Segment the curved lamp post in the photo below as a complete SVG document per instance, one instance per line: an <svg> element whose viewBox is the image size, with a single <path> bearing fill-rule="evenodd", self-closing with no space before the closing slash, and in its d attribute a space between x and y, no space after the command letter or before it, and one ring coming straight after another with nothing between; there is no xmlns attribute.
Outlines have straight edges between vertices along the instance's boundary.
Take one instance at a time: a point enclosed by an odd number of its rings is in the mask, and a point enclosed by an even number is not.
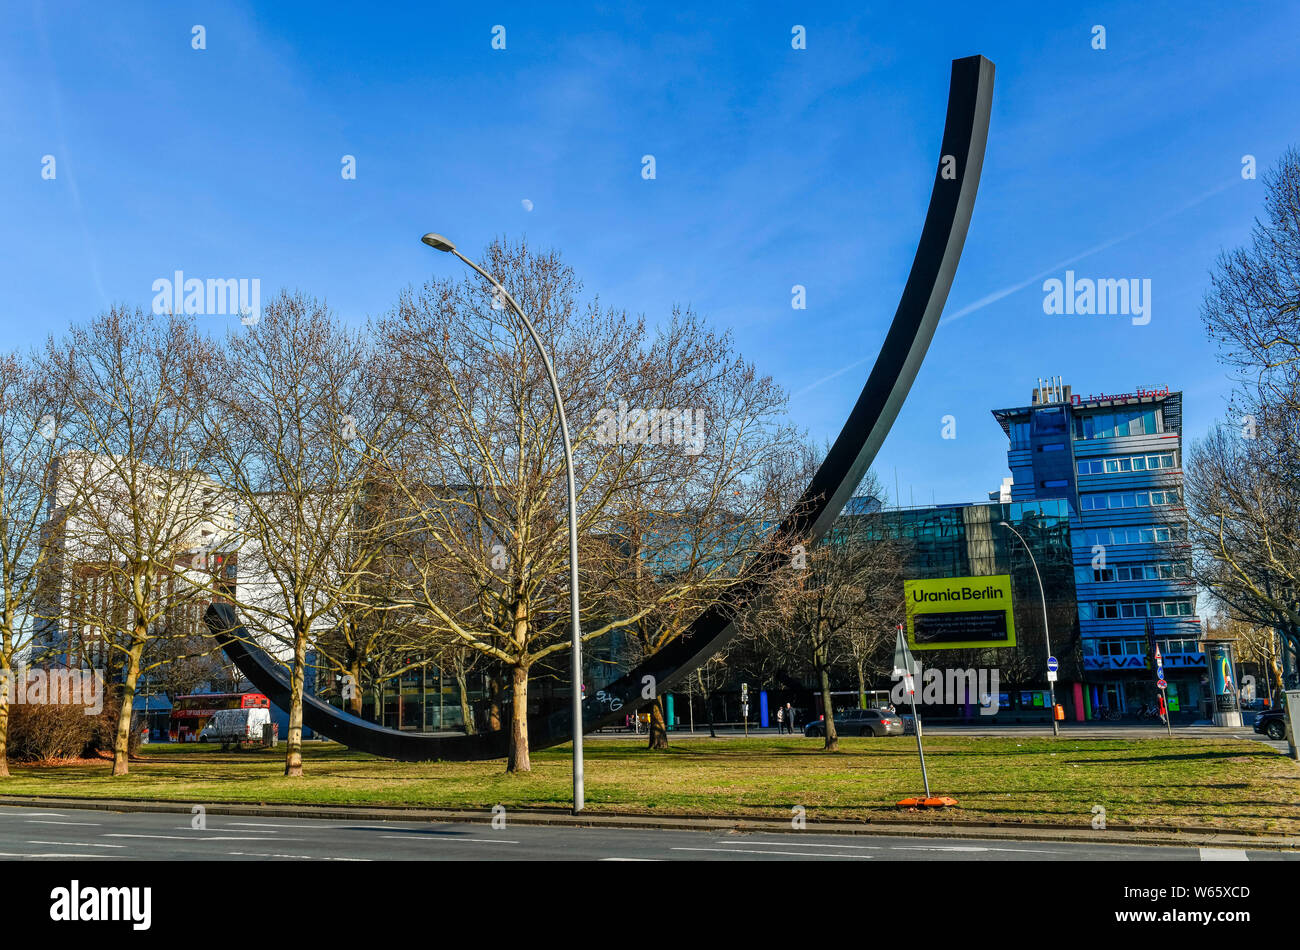
<svg viewBox="0 0 1300 950"><path fill-rule="evenodd" d="M1052 655L1048 622L1048 615L1044 589L1039 571L1031 549L1023 537L1007 521L1001 521L1000 525L1011 531L1021 542L1029 556L1037 578L1042 602L1044 621L1045 644L1048 657ZM1059 736L1059 724L1056 717L1055 688L1055 682L1049 678L1049 685L1051 701L1051 716L1052 728L1054 736Z"/></svg>
<svg viewBox="0 0 1300 950"><path fill-rule="evenodd" d="M571 652L573 743L573 814L584 808L584 797L581 635L579 611L577 519L575 479L568 426L558 382L551 360L532 323L514 298L495 278L476 263L463 255L450 240L439 234L426 233L421 241L435 250L452 253L488 281L509 304L529 333L543 360L555 400L562 438L566 469L568 513L571 633Z"/></svg>

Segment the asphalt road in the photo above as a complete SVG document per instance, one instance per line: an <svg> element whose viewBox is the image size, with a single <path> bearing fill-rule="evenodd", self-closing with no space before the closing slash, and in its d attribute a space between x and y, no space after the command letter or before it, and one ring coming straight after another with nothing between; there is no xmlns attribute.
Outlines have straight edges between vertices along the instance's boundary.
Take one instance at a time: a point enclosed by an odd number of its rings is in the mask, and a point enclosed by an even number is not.
<svg viewBox="0 0 1300 950"><path fill-rule="evenodd" d="M486 824L367 821L207 816L205 828L192 828L190 816L184 814L14 807L0 806L0 860L269 860L377 861L410 860L720 860L929 861L933 860L1250 861L1300 860L1297 853L1187 847L1123 845L1069 842L832 835L816 833L753 833L557 827L512 825L497 830Z"/></svg>

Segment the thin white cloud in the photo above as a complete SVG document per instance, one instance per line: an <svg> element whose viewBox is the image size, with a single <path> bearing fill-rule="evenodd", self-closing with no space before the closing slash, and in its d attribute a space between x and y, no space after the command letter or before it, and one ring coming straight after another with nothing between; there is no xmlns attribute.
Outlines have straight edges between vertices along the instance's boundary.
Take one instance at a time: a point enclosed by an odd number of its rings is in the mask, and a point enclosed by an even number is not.
<svg viewBox="0 0 1300 950"><path fill-rule="evenodd" d="M1081 260L1128 240L1232 187L1238 180L1233 179L1202 194L1177 207L1151 219L1142 226L1098 244L1061 261L1023 280L993 292L943 317L939 325L947 324L982 309L1023 289ZM850 363L818 379L793 393L791 398L797 398L874 359L870 356Z"/></svg>

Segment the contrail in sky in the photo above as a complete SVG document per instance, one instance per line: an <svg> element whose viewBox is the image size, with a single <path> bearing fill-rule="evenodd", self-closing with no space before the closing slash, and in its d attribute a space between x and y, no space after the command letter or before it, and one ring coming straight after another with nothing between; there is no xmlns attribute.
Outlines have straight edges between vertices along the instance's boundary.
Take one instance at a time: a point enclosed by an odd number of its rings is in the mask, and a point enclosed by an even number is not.
<svg viewBox="0 0 1300 950"><path fill-rule="evenodd" d="M1210 190L1171 210L1153 218L1140 227L1105 241L1059 262L1044 270L1016 283L993 292L941 318L940 325L947 324L986 307L1031 285L1081 260L1132 238L1228 189L1236 183L1234 179ZM811 383L792 394L792 398L797 398L822 385L870 361L875 357L866 357L855 361Z"/></svg>

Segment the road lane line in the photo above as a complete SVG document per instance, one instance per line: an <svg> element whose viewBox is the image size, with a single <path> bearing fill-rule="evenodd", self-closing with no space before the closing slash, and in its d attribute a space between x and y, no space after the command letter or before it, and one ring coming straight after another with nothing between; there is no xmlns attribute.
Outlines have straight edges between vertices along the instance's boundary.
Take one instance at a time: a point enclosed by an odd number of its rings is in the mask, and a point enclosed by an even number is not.
<svg viewBox="0 0 1300 950"><path fill-rule="evenodd" d="M57 825L63 825L84 826L99 827L102 823L66 821L57 821L37 819L28 819L28 823L39 823Z"/></svg>
<svg viewBox="0 0 1300 950"><path fill-rule="evenodd" d="M18 853L0 852L0 857L25 858L44 859L42 858L60 859L83 858L110 858L110 855L100 854L58 853Z"/></svg>
<svg viewBox="0 0 1300 950"><path fill-rule="evenodd" d="M1202 847L1199 851L1201 861L1249 861L1248 857L1245 851L1241 849L1226 849Z"/></svg>
<svg viewBox="0 0 1300 950"><path fill-rule="evenodd" d="M104 837L113 837L170 840L197 841L249 841L266 842L264 838L235 836L171 835L120 833L105 833ZM281 841L301 840L303 839L277 839Z"/></svg>
<svg viewBox="0 0 1300 950"><path fill-rule="evenodd" d="M228 856L241 856L271 858L284 858L291 859L366 862L372 860L367 858L332 856L298 855L267 853L227 852Z"/></svg>
<svg viewBox="0 0 1300 950"><path fill-rule="evenodd" d="M37 840L29 840L25 843L33 844L56 845L80 847L119 848L124 848L124 845L106 844L83 842L68 842Z"/></svg>
<svg viewBox="0 0 1300 950"><path fill-rule="evenodd" d="M733 839L720 839L713 842L717 844L736 844L741 843L785 845L804 847L818 847L871 850L887 850L889 846L878 846L838 844L816 841L803 841L797 842L786 839L751 839L744 842L740 842Z"/></svg>
<svg viewBox="0 0 1300 950"><path fill-rule="evenodd" d="M744 854L762 854L807 857L823 857L866 860L874 859L869 855L850 854L840 853L828 853L773 851L750 849L682 847L675 847L670 850L679 851L710 852Z"/></svg>
<svg viewBox="0 0 1300 950"><path fill-rule="evenodd" d="M1070 851L1045 849L1006 848L988 846L893 846L891 850L906 851L910 850L948 852L976 853L999 852L1045 854L1068 854Z"/></svg>
<svg viewBox="0 0 1300 950"><path fill-rule="evenodd" d="M377 836L384 839L418 841L467 842L513 844L519 844L520 841L490 838L477 838L453 837L416 832L402 835L383 835Z"/></svg>

